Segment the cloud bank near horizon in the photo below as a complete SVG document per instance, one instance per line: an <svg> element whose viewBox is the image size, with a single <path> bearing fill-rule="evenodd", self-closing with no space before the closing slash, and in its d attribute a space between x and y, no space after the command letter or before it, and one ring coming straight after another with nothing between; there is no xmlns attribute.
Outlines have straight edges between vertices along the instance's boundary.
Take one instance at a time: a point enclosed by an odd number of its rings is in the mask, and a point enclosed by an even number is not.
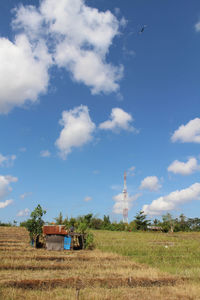
<svg viewBox="0 0 200 300"><path fill-rule="evenodd" d="M156 216L157 215L161 215L164 213L171 211L175 209L180 205L184 203L190 202L194 200L200 200L200 183L196 183L185 189L179 190L172 192L168 195L160 197L157 199L153 200L151 204L147 205L144 205L142 209L143 210L145 214Z"/></svg>

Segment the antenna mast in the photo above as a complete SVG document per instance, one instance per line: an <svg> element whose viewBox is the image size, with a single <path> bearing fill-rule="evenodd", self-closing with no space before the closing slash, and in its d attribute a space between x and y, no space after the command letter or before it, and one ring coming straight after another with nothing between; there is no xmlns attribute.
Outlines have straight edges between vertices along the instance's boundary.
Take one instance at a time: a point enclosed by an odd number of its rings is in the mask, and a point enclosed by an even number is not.
<svg viewBox="0 0 200 300"><path fill-rule="evenodd" d="M127 195L127 191L126 176L126 170L124 173L124 182L123 197L123 223L128 223L128 208Z"/></svg>

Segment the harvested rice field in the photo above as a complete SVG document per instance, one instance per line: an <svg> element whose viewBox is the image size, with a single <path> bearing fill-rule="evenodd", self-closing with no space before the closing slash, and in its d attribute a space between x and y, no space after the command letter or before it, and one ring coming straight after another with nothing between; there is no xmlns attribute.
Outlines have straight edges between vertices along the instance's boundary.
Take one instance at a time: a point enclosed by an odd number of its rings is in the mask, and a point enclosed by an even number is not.
<svg viewBox="0 0 200 300"><path fill-rule="evenodd" d="M29 244L29 237L27 232L24 228L10 227L0 227L0 299L4 300L19 299L39 299L43 300L64 299L80 299L78 300L99 299L166 299L200 299L200 287L198 279L192 280L188 277L162 271L149 265L134 261L131 257L123 256L119 254L110 252L105 252L97 249L92 251L47 251L43 249L34 249Z"/></svg>

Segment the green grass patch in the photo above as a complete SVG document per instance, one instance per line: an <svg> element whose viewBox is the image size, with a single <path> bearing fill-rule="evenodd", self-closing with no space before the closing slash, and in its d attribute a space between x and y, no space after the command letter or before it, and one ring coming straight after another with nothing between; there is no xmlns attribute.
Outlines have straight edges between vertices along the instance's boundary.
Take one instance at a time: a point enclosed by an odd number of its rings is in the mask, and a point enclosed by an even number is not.
<svg viewBox="0 0 200 300"><path fill-rule="evenodd" d="M198 279L200 276L200 233L195 233L193 232L189 233L185 232L173 233L139 232L123 232L101 231L93 231L95 238L96 247L103 251L112 252L131 257L136 262L147 264L160 269L160 270L183 276L189 277L192 279Z"/></svg>

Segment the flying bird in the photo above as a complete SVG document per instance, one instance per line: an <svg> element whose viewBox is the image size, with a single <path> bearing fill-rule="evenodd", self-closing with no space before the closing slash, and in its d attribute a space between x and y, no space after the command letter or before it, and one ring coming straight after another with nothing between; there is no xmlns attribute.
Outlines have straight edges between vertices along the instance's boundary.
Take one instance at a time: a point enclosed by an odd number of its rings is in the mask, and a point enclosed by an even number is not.
<svg viewBox="0 0 200 300"><path fill-rule="evenodd" d="M143 25L140 31L139 30L139 34L142 34L147 26L148 25Z"/></svg>

